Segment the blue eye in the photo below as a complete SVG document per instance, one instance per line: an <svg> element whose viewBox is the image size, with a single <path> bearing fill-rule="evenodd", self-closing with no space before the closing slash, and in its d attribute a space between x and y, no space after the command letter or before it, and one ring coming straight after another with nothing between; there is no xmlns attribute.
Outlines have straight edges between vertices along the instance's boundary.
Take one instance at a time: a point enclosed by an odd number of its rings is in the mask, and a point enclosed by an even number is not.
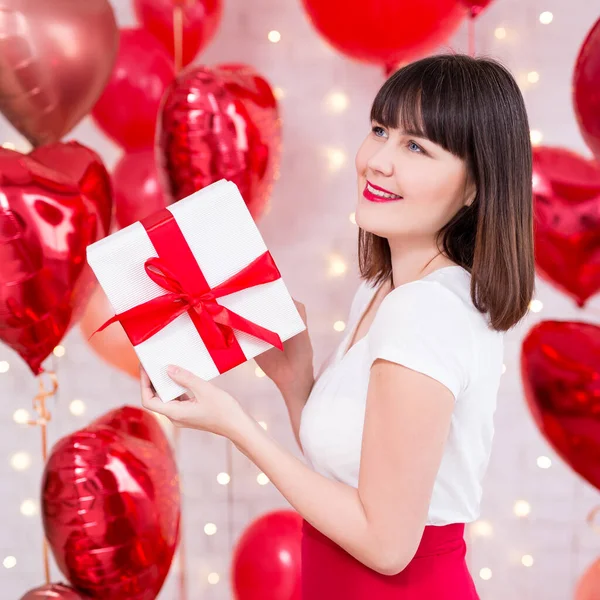
<svg viewBox="0 0 600 600"><path fill-rule="evenodd" d="M416 142L411 141L408 143L408 147L411 151L412 152L419 153L424 151L415 143Z"/></svg>
<svg viewBox="0 0 600 600"><path fill-rule="evenodd" d="M381 137L380 134L385 134L385 131L382 127L378 126L374 126L372 127L372 131L377 137Z"/></svg>

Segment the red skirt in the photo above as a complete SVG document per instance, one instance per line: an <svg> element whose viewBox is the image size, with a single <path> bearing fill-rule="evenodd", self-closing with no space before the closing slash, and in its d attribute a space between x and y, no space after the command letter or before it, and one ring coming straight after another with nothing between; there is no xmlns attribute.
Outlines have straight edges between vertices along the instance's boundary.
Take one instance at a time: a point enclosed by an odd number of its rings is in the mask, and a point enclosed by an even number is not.
<svg viewBox="0 0 600 600"><path fill-rule="evenodd" d="M426 526L420 544L414 557L407 567L397 575L389 576L381 574L365 566L304 520L303 527L302 556L302 600L478 600L479 598L465 561L466 547L464 539L464 524L454 524L443 526Z"/></svg>

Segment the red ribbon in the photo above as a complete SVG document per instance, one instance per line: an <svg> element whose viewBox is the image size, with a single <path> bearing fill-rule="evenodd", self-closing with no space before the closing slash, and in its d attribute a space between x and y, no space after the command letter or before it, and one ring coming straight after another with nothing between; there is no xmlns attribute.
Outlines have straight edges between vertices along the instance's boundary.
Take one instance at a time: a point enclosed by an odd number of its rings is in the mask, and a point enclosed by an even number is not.
<svg viewBox="0 0 600 600"><path fill-rule="evenodd" d="M188 312L220 374L247 360L234 334L233 329L245 332L283 350L283 345L278 334L260 326L231 311L217 302L217 298L261 284L279 279L281 275L269 251L264 253L236 274L214 288L210 288L179 227L171 212L164 209L141 221L159 257L148 258L144 265L147 275L167 293L112 317L101 326L95 333L117 321L121 323L131 342L135 346L150 338L183 313Z"/></svg>

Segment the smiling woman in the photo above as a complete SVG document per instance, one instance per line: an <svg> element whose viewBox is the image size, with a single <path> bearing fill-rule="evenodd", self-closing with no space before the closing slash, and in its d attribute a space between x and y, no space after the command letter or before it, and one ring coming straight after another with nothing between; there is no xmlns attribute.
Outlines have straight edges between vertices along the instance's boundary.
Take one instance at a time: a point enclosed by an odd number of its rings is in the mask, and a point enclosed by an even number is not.
<svg viewBox="0 0 600 600"><path fill-rule="evenodd" d="M384 84L372 105L370 130L357 153L359 254L362 281L352 301L347 337L313 377L312 348L307 331L285 343L283 352L272 349L256 360L284 395L293 428L308 465L277 444L226 392L180 369L170 370L171 378L191 392L189 397L164 404L156 398L142 373L143 405L169 416L177 425L206 430L228 437L262 471L303 518L302 591L303 600L476 600L477 592L465 562L464 525L478 519L484 478L491 451L497 395L503 363L503 334L524 316L533 291L531 159L527 118L521 93L509 72L494 61L458 55L433 56L403 67Z"/></svg>

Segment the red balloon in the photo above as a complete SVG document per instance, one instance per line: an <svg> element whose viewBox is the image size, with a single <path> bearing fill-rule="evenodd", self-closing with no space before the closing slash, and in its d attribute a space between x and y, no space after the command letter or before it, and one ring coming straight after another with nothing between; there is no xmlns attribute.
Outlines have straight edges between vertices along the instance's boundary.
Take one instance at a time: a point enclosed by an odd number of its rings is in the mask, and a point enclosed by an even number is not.
<svg viewBox="0 0 600 600"><path fill-rule="evenodd" d="M475 18L481 14L487 7L491 4L492 0L461 0L464 5L469 9L471 17Z"/></svg>
<svg viewBox="0 0 600 600"><path fill-rule="evenodd" d="M149 33L140 29L122 29L120 33L120 42L117 60L109 81L91 113L96 123L106 134L127 151L149 148L153 145L157 118L160 102L165 90L174 79L174 68L172 60L160 42Z"/></svg>
<svg viewBox="0 0 600 600"><path fill-rule="evenodd" d="M196 0L192 1L158 0L134 0L134 8L138 19L143 27L158 39L170 54L174 57L174 43L173 26L174 4L180 4L182 11L183 20L182 59L182 66L191 63L198 53L204 49L214 37L222 17L222 0Z"/></svg>
<svg viewBox="0 0 600 600"><path fill-rule="evenodd" d="M409 60L426 53L445 42L458 27L466 14L465 6L458 0L353 0L302 0L305 9L316 30L335 48L352 59L379 64L390 65Z"/></svg>
<svg viewBox="0 0 600 600"><path fill-rule="evenodd" d="M29 155L40 163L74 179L80 183L80 188L86 197L92 200L93 204L98 210L105 236L109 233L112 224L114 208L112 186L110 177L99 155L92 150L74 141L65 143L54 143L39 147L33 150Z"/></svg>
<svg viewBox="0 0 600 600"><path fill-rule="evenodd" d="M42 483L42 514L45 533L59 568L74 587L96 599L127 600L155 600L168 573L178 540L180 517L180 497L178 473L171 447L156 418L149 412L128 405L109 412L86 427L59 440L52 450L44 471Z"/></svg>
<svg viewBox="0 0 600 600"><path fill-rule="evenodd" d="M71 588L61 584L48 584L31 590L22 596L20 600L86 600L88 597L82 595Z"/></svg>
<svg viewBox="0 0 600 600"><path fill-rule="evenodd" d="M129 154L124 154L114 168L112 180L114 185L117 224L122 228L143 218L167 206L168 198L161 185L156 163L154 149L149 149Z"/></svg>
<svg viewBox="0 0 600 600"><path fill-rule="evenodd" d="M596 159L600 161L600 18L591 29L581 48L575 65L573 81L573 99L575 112L581 133L587 144L594 154Z"/></svg>
<svg viewBox="0 0 600 600"><path fill-rule="evenodd" d="M563 148L538 147L533 150L533 191L535 206L535 229L536 267L540 275L574 298L579 307L583 307L588 299L600 289L600 165Z"/></svg>
<svg viewBox="0 0 600 600"><path fill-rule="evenodd" d="M536 424L547 440L561 457L579 474L598 489L600 488L600 327L582 322L542 321L529 332L522 345L521 372L527 402Z"/></svg>
<svg viewBox="0 0 600 600"><path fill-rule="evenodd" d="M36 375L42 372L41 364L80 316L95 286L95 279L86 262L86 246L106 236L105 222L111 199L104 184L109 176L95 153L77 144L71 144L66 152L60 143L44 149L38 149L30 156L0 148L0 189L3 199L0 208L0 333L0 340L19 353ZM65 167L66 159L73 162L65 170L80 180L74 179L56 169ZM34 159L39 156L44 163Z"/></svg>
<svg viewBox="0 0 600 600"><path fill-rule="evenodd" d="M294 511L281 510L268 513L255 520L243 533L234 550L232 562L232 582L236 600L301 600L301 563L302 517Z"/></svg>
<svg viewBox="0 0 600 600"><path fill-rule="evenodd" d="M201 67L185 70L167 93L159 122L157 138L161 156L160 162L173 198L178 200L223 178L233 181L238 187L254 219L258 219L266 208L281 154L280 129L277 102L267 81L248 66L230 64L213 68Z"/></svg>

